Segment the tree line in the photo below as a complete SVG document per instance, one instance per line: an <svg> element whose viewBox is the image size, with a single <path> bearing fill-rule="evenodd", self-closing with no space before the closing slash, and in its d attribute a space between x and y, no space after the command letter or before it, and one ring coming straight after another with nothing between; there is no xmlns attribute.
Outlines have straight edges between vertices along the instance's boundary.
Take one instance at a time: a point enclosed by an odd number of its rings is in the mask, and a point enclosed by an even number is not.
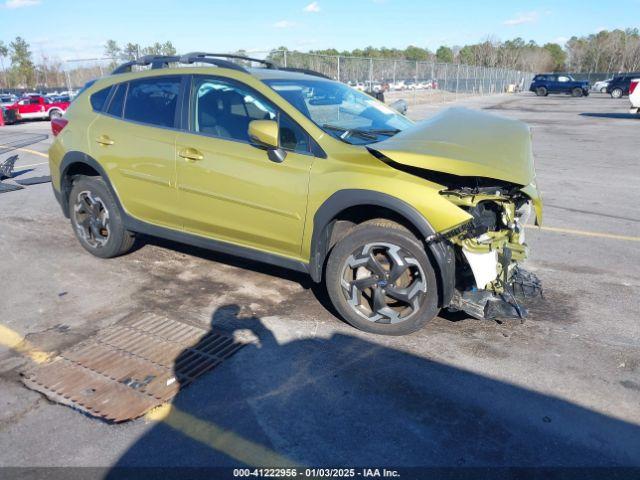
<svg viewBox="0 0 640 480"><path fill-rule="evenodd" d="M309 51L318 55L377 58L464 64L474 66L492 67L535 72L567 71L580 73L595 72L620 72L640 70L640 34L637 27L624 30L617 29L610 31L604 30L597 33L581 37L573 36L563 46L558 43L551 42L540 45L533 41L526 41L519 37L511 40L501 41L490 37L481 42L462 46L452 46L442 45L434 52L426 48L411 45L403 49L370 46L363 49L339 50L333 48ZM277 50L298 53L283 46ZM272 53L271 58L277 60L282 57Z"/></svg>
<svg viewBox="0 0 640 480"><path fill-rule="evenodd" d="M476 66L504 68L533 72L557 71L582 73L591 72L640 72L640 33L637 27L624 30L617 29L579 37L573 36L563 45L552 42L541 45L518 37L512 40L502 41L490 37L481 42L462 46L441 46L434 52L426 48L411 45L403 49L369 47L351 50L324 49L307 52L318 55L391 59L461 64ZM77 87L79 79L84 80L107 73L100 67L68 66L65 70L61 61L43 54L38 61L34 61L29 43L19 35L11 42L0 41L0 89L14 88L27 89L42 87L60 87L72 83ZM105 44L103 54L111 63L105 68L110 69L120 62L136 59L144 55L176 55L176 50L171 41L157 42L150 45L142 45L135 43L118 44L115 40L108 40ZM281 47L266 57L281 62L284 51L300 55L304 53ZM74 81L70 83L69 74L73 69Z"/></svg>
<svg viewBox="0 0 640 480"><path fill-rule="evenodd" d="M176 55L176 50L171 41L157 42L147 46L142 46L136 43L127 43L121 47L113 40L109 40L105 43L103 54L106 59L110 60L109 65L89 66L78 66L70 65L63 69L63 62L43 54L38 61L34 60L30 45L24 38L19 36L8 43L0 40L0 89L22 89L75 87L91 79L105 74L121 62L133 60L145 55Z"/></svg>

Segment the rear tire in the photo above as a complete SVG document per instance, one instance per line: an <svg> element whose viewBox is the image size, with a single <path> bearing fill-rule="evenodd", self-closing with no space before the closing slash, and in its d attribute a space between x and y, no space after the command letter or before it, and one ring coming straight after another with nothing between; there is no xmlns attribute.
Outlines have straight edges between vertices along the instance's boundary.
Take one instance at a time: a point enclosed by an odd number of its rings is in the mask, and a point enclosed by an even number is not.
<svg viewBox="0 0 640 480"><path fill-rule="evenodd" d="M548 94L548 90L544 87L537 87L536 90L536 95L539 96L547 96Z"/></svg>
<svg viewBox="0 0 640 480"><path fill-rule="evenodd" d="M49 120L52 120L57 118L61 118L63 114L60 110L56 109L54 109L49 112Z"/></svg>
<svg viewBox="0 0 640 480"><path fill-rule="evenodd" d="M395 223L385 220L372 220L356 226L334 246L330 254L327 264L325 277L326 287L334 307L349 324L363 331L385 335L404 335L417 331L438 314L438 294L435 272L422 244L410 231Z"/></svg>
<svg viewBox="0 0 640 480"><path fill-rule="evenodd" d="M611 97L617 99L621 98L623 95L623 90L619 88L616 88L611 91Z"/></svg>
<svg viewBox="0 0 640 480"><path fill-rule="evenodd" d="M577 87L573 89L571 93L573 97L582 97L584 93L582 89Z"/></svg>
<svg viewBox="0 0 640 480"><path fill-rule="evenodd" d="M69 214L72 227L77 238L83 248L93 255L102 258L112 258L126 253L133 247L135 240L133 233L126 231L119 208L103 179L99 177L78 176L74 181L69 197Z"/></svg>

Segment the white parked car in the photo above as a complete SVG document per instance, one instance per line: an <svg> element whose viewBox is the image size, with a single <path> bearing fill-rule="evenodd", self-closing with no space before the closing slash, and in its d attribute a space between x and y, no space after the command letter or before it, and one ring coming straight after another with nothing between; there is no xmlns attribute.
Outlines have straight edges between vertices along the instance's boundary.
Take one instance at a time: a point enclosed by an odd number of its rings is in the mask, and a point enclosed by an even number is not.
<svg viewBox="0 0 640 480"><path fill-rule="evenodd" d="M607 91L607 87L611 81L613 79L611 78L608 79L595 82L592 86L592 90L598 92L602 93L606 93Z"/></svg>
<svg viewBox="0 0 640 480"><path fill-rule="evenodd" d="M630 83L629 92L629 99L631 103L630 113L640 114L640 78L633 78Z"/></svg>

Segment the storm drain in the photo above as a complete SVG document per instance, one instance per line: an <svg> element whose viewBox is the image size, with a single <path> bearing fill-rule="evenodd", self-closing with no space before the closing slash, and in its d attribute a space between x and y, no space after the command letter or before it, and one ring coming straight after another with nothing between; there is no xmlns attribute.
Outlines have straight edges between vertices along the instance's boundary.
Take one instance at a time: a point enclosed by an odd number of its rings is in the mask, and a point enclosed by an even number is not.
<svg viewBox="0 0 640 480"><path fill-rule="evenodd" d="M184 387L206 372L214 368L248 342L231 336L206 330L152 313L133 315L63 352L53 362L37 366L24 373L23 381L27 387L42 393L54 401L65 404L113 422L121 422L139 417L149 410L170 400Z"/></svg>

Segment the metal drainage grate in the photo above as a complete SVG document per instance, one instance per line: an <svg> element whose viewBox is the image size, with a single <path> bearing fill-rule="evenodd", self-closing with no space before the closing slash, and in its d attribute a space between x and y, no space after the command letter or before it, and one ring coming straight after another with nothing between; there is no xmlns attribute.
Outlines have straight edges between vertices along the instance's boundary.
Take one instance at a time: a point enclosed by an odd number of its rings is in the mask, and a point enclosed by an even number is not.
<svg viewBox="0 0 640 480"><path fill-rule="evenodd" d="M171 399L184 387L201 375L215 367L247 343L227 335L207 331L203 329L151 313L133 315L63 352L53 362L35 367L24 373L23 381L26 386L42 393L54 401L72 406L93 415L115 422L121 422L139 417L149 410Z"/></svg>

